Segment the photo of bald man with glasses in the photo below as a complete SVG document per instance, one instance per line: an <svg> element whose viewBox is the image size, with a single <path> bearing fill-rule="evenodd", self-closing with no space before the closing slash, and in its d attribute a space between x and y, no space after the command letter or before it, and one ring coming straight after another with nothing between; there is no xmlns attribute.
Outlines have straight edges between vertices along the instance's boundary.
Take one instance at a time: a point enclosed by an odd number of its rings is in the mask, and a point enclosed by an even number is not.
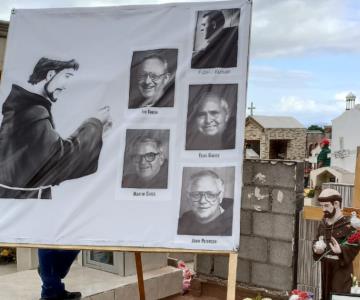
<svg viewBox="0 0 360 300"><path fill-rule="evenodd" d="M234 180L234 167L224 167L222 168L184 168L183 178L182 201L180 211L180 216L178 226L178 235L192 235L215 236L232 236L233 206ZM230 179L230 182L225 181L224 178ZM181 214L182 210L186 212Z"/></svg>
<svg viewBox="0 0 360 300"><path fill-rule="evenodd" d="M124 169L122 183L122 188L136 188L159 189L166 189L168 184L168 154L169 130L148 130L128 129L126 136L126 146L124 158Z"/></svg>
<svg viewBox="0 0 360 300"><path fill-rule="evenodd" d="M129 109L147 107L174 107L175 76L177 65L177 59L178 49L155 49L157 50L139 51L133 52L131 67L129 99Z"/></svg>

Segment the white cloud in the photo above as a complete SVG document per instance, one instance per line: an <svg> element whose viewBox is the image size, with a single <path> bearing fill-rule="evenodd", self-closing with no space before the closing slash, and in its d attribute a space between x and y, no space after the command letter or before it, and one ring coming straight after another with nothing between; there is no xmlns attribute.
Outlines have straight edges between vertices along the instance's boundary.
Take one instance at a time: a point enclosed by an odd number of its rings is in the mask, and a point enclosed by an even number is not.
<svg viewBox="0 0 360 300"><path fill-rule="evenodd" d="M335 94L334 99L338 101L344 101L346 100L346 96L350 93L352 93L356 95L357 95L359 94L354 91L353 91L347 90L349 91L342 91Z"/></svg>
<svg viewBox="0 0 360 300"><path fill-rule="evenodd" d="M274 101L271 105L267 105L266 109L260 108L255 110L255 115L285 116L290 116L295 118L302 124L307 127L313 124L322 125L327 125L331 124L331 121L340 115L345 111L345 103L334 100L324 101L317 101L313 99L305 99L293 95L289 96L283 96L278 101Z"/></svg>
<svg viewBox="0 0 360 300"><path fill-rule="evenodd" d="M283 69L275 68L270 66L258 65L250 65L249 74L249 78L252 83L265 85L269 84L273 86L275 85L280 88L283 87L289 88L290 87L294 87L307 86L313 81L313 75L310 71L291 69Z"/></svg>
<svg viewBox="0 0 360 300"><path fill-rule="evenodd" d="M290 112L309 111L314 111L316 108L316 104L314 100L307 100L299 99L293 96L288 96L290 97L282 97L280 100L280 111L283 112Z"/></svg>
<svg viewBox="0 0 360 300"><path fill-rule="evenodd" d="M345 101L346 96L348 95L350 91L341 91L343 92L339 92L335 94L334 99L338 101Z"/></svg>
<svg viewBox="0 0 360 300"><path fill-rule="evenodd" d="M355 4L358 0L318 0L314 1L306 0L294 0L290 1L278 0L254 0L254 5L252 31L252 46L251 53L257 57L272 57L288 55L296 55L324 50L342 51L349 52L360 51L360 18L350 17L359 13L360 7Z"/></svg>
<svg viewBox="0 0 360 300"><path fill-rule="evenodd" d="M333 101L325 102L316 101L312 99L302 99L298 97L294 96L285 96L280 99L279 106L279 111L284 112L290 113L299 112L316 113L320 115L327 114L331 114L336 113L343 110L344 104Z"/></svg>

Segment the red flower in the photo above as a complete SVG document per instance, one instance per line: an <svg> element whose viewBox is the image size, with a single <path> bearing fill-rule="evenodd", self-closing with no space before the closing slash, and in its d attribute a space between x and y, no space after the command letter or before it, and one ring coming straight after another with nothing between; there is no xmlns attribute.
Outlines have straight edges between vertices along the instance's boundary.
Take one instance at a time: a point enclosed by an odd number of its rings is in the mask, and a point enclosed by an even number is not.
<svg viewBox="0 0 360 300"><path fill-rule="evenodd" d="M360 232L357 232L353 234L348 237L347 242L347 243L352 244L357 244L360 240Z"/></svg>
<svg viewBox="0 0 360 300"><path fill-rule="evenodd" d="M297 295L299 298L299 300L303 300L310 299L313 297L312 293L307 292L295 289L296 290L291 291L291 295Z"/></svg>

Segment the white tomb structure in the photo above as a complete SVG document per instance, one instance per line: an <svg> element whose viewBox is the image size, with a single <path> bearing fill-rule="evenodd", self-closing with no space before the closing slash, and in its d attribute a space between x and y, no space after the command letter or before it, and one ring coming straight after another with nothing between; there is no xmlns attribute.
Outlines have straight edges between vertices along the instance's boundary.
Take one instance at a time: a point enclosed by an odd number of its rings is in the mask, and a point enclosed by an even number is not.
<svg viewBox="0 0 360 300"><path fill-rule="evenodd" d="M355 173L357 147L360 147L360 135L358 131L360 127L360 104L355 104L356 95L349 93L346 97L346 111L332 121L332 142L331 167L338 167L347 170L348 172Z"/></svg>

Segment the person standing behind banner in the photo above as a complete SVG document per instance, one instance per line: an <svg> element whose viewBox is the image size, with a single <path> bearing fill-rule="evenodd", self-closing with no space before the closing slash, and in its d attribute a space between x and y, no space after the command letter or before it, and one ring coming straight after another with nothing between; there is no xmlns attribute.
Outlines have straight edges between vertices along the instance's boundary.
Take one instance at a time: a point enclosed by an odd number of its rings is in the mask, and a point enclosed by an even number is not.
<svg viewBox="0 0 360 300"><path fill-rule="evenodd" d="M321 150L317 158L317 166L318 168L330 166L331 160L330 156L331 152L331 151L329 148L329 144L330 144L329 140L325 138L320 142Z"/></svg>
<svg viewBox="0 0 360 300"><path fill-rule="evenodd" d="M68 273L72 264L76 258L80 251L78 250L66 250L44 249L39 249L38 252L39 261L39 265L38 272L41 278L42 282L42 287L41 296L40 300L76 300L81 299L81 292L70 292L65 290L65 286L62 281Z"/></svg>
<svg viewBox="0 0 360 300"><path fill-rule="evenodd" d="M322 300L331 300L331 293L349 293L352 285L351 275L353 272L353 267L352 263L359 251L360 247L358 243L350 245L345 243L349 237L357 230L351 226L349 217L344 217L341 208L342 198L339 192L333 189L325 189L319 195L318 200L323 211L324 215L323 219L318 227L316 238L313 244L313 257L316 262L320 260L321 266L321 282Z"/></svg>
<svg viewBox="0 0 360 300"><path fill-rule="evenodd" d="M95 117L85 120L69 138L63 139L56 130L51 110L53 105L57 102L80 66L74 59L67 61L56 60L43 57L37 63L28 81L29 85L27 89L14 84L10 93L3 105L2 113L4 117L0 128L0 198L28 199L30 198L51 199L51 187L67 180L78 178L97 172L99 156L102 148L102 135L111 125L108 106L99 110Z"/></svg>
<svg viewBox="0 0 360 300"><path fill-rule="evenodd" d="M224 28L225 20L224 13L220 10L211 10L203 13L200 25L200 33L205 41L205 45L200 49L193 52L191 64L191 68L195 69L210 68L230 68L237 67L238 45L238 27L228 27Z"/></svg>

